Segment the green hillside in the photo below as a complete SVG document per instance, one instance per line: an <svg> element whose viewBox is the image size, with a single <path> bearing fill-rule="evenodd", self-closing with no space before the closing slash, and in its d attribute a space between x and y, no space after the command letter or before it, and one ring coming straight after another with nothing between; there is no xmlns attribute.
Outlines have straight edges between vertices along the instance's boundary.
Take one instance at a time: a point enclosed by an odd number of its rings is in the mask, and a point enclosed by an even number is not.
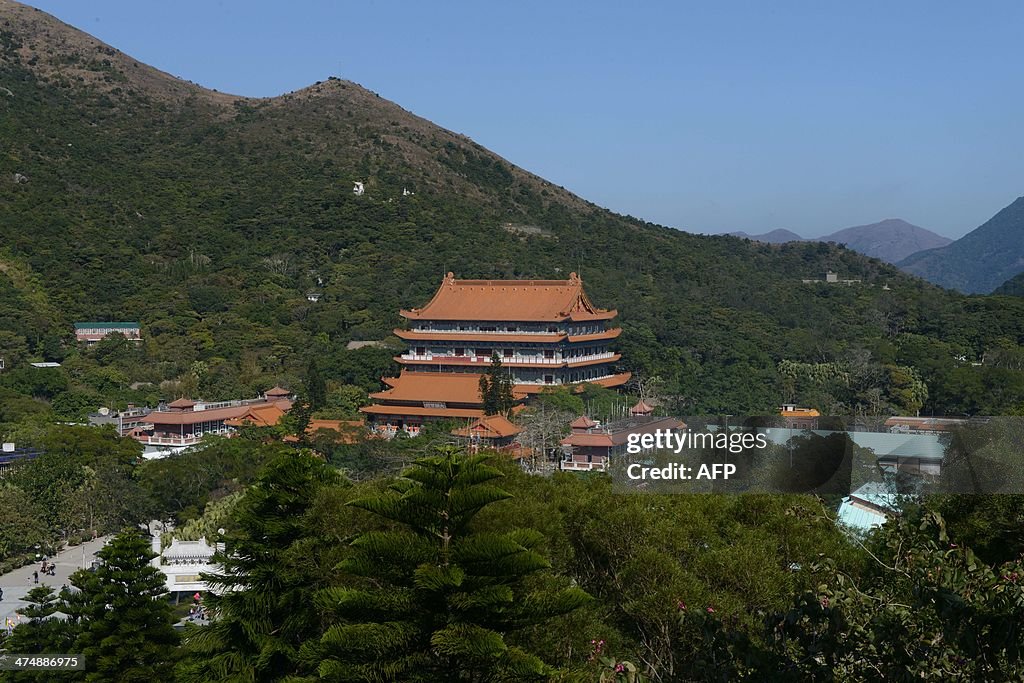
<svg viewBox="0 0 1024 683"><path fill-rule="evenodd" d="M996 289L993 293L999 295L1005 295L1024 296L1024 271L1006 281Z"/></svg>
<svg viewBox="0 0 1024 683"><path fill-rule="evenodd" d="M1024 372L988 362L999 354L1018 354L1024 334L1024 301L1008 298L970 298L948 292L848 250L820 243L768 245L728 236L698 236L610 213L516 167L465 137L437 127L354 83L334 78L274 99L249 99L216 93L163 74L38 11L0 0L0 140L0 261L18 264L19 282L0 272L0 355L63 361L66 385L41 391L30 378L8 372L7 386L78 412L99 401L151 400L174 393L198 393L209 399L249 394L276 380L298 386L312 355L332 384L375 388L381 372L393 372L388 349L344 350L350 340L386 339L399 320L398 309L423 304L449 269L462 278L562 277L579 270L595 303L620 310L624 367L663 380L662 393L690 412L757 412L794 398L832 411L885 409L969 413L1015 410L1024 405ZM138 349L111 342L85 352L70 344L72 320L141 320L146 341ZM803 278L822 278L827 268L864 282L854 287L800 283ZM31 303L42 296L52 312L42 315ZM355 181L366 183L364 196L352 193ZM313 289L324 294L315 304L305 298Z"/></svg>

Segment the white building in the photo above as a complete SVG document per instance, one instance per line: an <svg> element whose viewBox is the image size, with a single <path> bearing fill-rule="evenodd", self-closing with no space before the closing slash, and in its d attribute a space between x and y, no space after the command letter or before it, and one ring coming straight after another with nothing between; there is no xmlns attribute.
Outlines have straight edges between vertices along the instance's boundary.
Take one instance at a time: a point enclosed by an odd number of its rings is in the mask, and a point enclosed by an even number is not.
<svg viewBox="0 0 1024 683"><path fill-rule="evenodd" d="M161 534L157 532L152 538L152 551L158 555L150 563L166 576L166 589L171 593L202 593L209 590L208 585L199 577L203 573L219 571L219 566L212 563L214 553L223 549L223 544L210 545L203 539L195 541L185 541L174 538L166 548L162 548Z"/></svg>

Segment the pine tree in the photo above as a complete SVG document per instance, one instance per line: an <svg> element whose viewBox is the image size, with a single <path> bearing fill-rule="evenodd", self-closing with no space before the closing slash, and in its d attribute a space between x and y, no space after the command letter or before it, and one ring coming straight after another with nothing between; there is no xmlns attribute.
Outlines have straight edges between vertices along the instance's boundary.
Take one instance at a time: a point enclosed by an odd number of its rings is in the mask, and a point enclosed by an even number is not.
<svg viewBox="0 0 1024 683"><path fill-rule="evenodd" d="M309 428L312 418L313 409L309 401L305 399L299 399L293 403L291 408L281 421L282 432L286 435L293 435L298 438L298 444L302 447L309 447Z"/></svg>
<svg viewBox="0 0 1024 683"><path fill-rule="evenodd" d="M315 411L323 408L326 404L327 387L324 379L320 371L315 358L311 358L308 363L305 382L306 394L311 410Z"/></svg>
<svg viewBox="0 0 1024 683"><path fill-rule="evenodd" d="M515 403L513 392L514 383L510 374L504 370L501 360L497 352L493 352L491 358L491 365L486 374L481 376L479 386L485 415L495 415L499 414L506 415L510 412Z"/></svg>
<svg viewBox="0 0 1024 683"><path fill-rule="evenodd" d="M480 376L479 385L479 392L481 397L482 405L485 415L494 415L498 413L494 394L491 388L491 373L489 372Z"/></svg>
<svg viewBox="0 0 1024 683"><path fill-rule="evenodd" d="M441 447L436 455L418 460L386 494L350 503L399 525L391 530L365 532L353 543L351 556L340 565L350 579L345 586L326 589L317 598L332 622L319 643L305 648L307 655L319 662L319 674L330 681L541 681L553 673L539 658L506 642L506 637L525 627L540 624L557 615L568 613L590 599L579 589L552 591L531 590L528 578L550 566L536 549L545 539L537 532L517 529L506 533L487 533L473 530L473 519L484 507L510 497L494 483L503 474L487 463L487 456L468 456L451 447Z"/></svg>
<svg viewBox="0 0 1024 683"><path fill-rule="evenodd" d="M180 681L273 681L302 672L296 656L303 641L320 637L319 620L313 601L313 593L327 584L316 584L315 559L309 554L316 551L305 516L321 487L342 483L339 474L319 459L302 453L280 457L268 464L237 505L233 527L225 539L226 550L214 558L221 567L220 573L204 576L213 591L205 600L212 621L210 625L188 631L185 640L185 657L178 670Z"/></svg>
<svg viewBox="0 0 1024 683"><path fill-rule="evenodd" d="M51 587L44 585L33 587L24 598L30 604L17 610L19 614L28 619L17 626L3 643L3 649L10 653L27 654L58 654L71 652L75 637L75 625L54 616L62 606L59 598ZM6 680L17 681L51 681L55 679L52 671L20 671L6 673Z"/></svg>
<svg viewBox="0 0 1024 683"><path fill-rule="evenodd" d="M115 536L110 543L97 553L102 563L93 571L80 570L71 576L71 582L80 592L67 594L66 610L80 629L71 650L85 657L88 669L85 681L151 681L165 680L175 661L178 636L172 626L172 610L167 598L164 575L149 563L154 556L146 539L136 530L129 530Z"/></svg>

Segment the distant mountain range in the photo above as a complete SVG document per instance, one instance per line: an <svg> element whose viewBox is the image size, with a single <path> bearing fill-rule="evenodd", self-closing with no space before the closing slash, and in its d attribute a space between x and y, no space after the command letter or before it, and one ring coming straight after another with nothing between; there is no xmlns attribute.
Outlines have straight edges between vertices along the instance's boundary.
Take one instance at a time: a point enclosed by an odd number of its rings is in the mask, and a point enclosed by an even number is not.
<svg viewBox="0 0 1024 683"><path fill-rule="evenodd" d="M851 250L892 263L896 263L919 251L939 248L950 244L952 240L900 219L892 218L871 224L851 227L817 238L804 238L790 230L778 229L759 235L752 235L742 232L734 232L729 234L761 242L777 244L795 241L813 241L832 242L844 245Z"/></svg>
<svg viewBox="0 0 1024 683"><path fill-rule="evenodd" d="M1024 197L1020 197L979 227L949 245L912 254L897 265L906 272L920 276L936 284L968 293L987 293L999 288L1000 293L1020 292L1021 281L1010 282L1024 270Z"/></svg>
<svg viewBox="0 0 1024 683"><path fill-rule="evenodd" d="M742 231L727 233L730 235L749 239L760 242L775 244L785 243L795 241L806 241L803 237L789 230L783 229L776 229L767 233L756 235L751 235Z"/></svg>

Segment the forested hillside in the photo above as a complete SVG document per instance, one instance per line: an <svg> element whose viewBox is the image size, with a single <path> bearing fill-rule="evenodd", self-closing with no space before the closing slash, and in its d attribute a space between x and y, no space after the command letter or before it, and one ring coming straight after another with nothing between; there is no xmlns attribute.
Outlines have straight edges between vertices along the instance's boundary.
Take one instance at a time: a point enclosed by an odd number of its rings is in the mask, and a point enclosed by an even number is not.
<svg viewBox="0 0 1024 683"><path fill-rule="evenodd" d="M1024 273L1021 273L1008 280L998 287L993 293L1007 295L1024 296Z"/></svg>
<svg viewBox="0 0 1024 683"><path fill-rule="evenodd" d="M1017 410L1024 406L1024 373L1017 362L1024 333L1024 301L1013 298L970 298L948 292L848 250L819 243L768 245L728 236L698 236L610 213L505 161L474 142L424 120L354 83L334 78L274 99L249 99L212 92L150 68L38 11L0 0L0 176L0 355L9 359L4 391L50 401L69 417L103 402L146 401L173 393L193 393L212 399L250 394L274 381L298 384L313 355L334 387L374 388L381 373L394 372L387 349L344 350L349 340L385 339L399 322L398 309L423 304L449 269L462 278L561 277L579 270L595 303L621 311L623 364L643 376L664 378L663 393L693 412L758 412L792 398L832 410L883 410L970 413ZM89 320L141 320L145 342L137 349L113 341L86 352L71 344L71 322ZM26 359L65 361L59 378L43 386L16 367ZM864 282L854 287L800 283L803 278L822 278L827 268ZM365 182L365 195L353 193L354 182Z"/></svg>

